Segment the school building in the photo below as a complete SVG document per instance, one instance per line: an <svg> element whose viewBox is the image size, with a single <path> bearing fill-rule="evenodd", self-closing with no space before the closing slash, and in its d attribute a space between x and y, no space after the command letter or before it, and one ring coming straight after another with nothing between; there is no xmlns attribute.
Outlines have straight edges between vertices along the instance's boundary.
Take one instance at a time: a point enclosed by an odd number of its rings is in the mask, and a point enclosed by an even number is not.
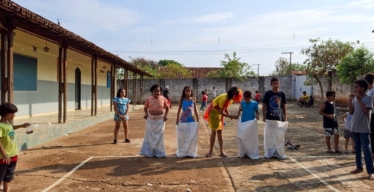
<svg viewBox="0 0 374 192"><path fill-rule="evenodd" d="M19 143L24 149L57 137L63 134L75 131L108 119L113 116L111 103L116 93L116 69L123 69L124 76L123 85L128 93L129 72L133 79L137 79L134 83L132 92L134 97L143 93L143 76L152 76L122 59L75 34L10 0L0 0L0 88L1 92L0 96L1 102L11 102L17 105L18 109L15 121L20 124L19 118L28 118L27 121L42 124L48 129L41 129L30 136L20 134ZM46 122L54 122L48 126Z"/></svg>

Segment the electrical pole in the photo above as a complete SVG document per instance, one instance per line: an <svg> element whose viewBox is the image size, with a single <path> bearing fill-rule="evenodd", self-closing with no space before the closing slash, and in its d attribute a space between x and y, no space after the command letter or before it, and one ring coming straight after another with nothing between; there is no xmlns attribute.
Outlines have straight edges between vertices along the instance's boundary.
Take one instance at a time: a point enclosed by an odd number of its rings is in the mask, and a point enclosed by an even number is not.
<svg viewBox="0 0 374 192"><path fill-rule="evenodd" d="M291 63L292 59L292 56L293 52L282 52L282 54L290 54L290 62L289 67L291 68L289 69L290 71L291 74L292 66L292 61Z"/></svg>
<svg viewBox="0 0 374 192"><path fill-rule="evenodd" d="M257 65L257 66L258 74L257 72L259 78L259 68L260 64L251 64L253 65Z"/></svg>

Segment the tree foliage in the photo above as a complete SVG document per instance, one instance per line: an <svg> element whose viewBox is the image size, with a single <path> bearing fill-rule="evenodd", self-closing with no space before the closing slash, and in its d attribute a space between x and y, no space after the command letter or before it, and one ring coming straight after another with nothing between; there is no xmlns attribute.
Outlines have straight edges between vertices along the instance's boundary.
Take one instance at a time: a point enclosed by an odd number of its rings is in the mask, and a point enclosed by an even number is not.
<svg viewBox="0 0 374 192"><path fill-rule="evenodd" d="M235 53L234 51L232 59L229 54L226 53L224 56L226 60L222 61L221 60L221 65L223 68L217 71L208 72L207 76L209 77L230 78L235 78L239 80L243 81L249 77L247 76L255 76L255 74L251 68L251 66L244 62L241 62L239 57L237 57L236 52Z"/></svg>
<svg viewBox="0 0 374 192"><path fill-rule="evenodd" d="M168 60L164 59L165 60L160 60L158 63L159 66L167 66L171 64L173 64L183 66L182 64L176 61L172 60Z"/></svg>
<svg viewBox="0 0 374 192"><path fill-rule="evenodd" d="M348 53L352 52L353 48L352 43L346 42L342 42L338 40L332 40L330 39L326 41L321 40L319 38L315 39L310 39L309 41L312 45L307 48L301 50L301 53L309 57L309 59L306 59L304 63L307 65L307 74L309 78L315 79L318 83L320 87L321 93L321 99L323 100L324 96L323 85L322 87L321 77L329 71L335 70L338 65Z"/></svg>
<svg viewBox="0 0 374 192"><path fill-rule="evenodd" d="M353 83L358 78L363 78L366 73L374 71L374 54L364 47L360 47L347 55L344 58L337 68L337 73L339 77L340 82L344 83L349 84Z"/></svg>
<svg viewBox="0 0 374 192"><path fill-rule="evenodd" d="M290 65L288 60L282 57L281 57L275 62L276 72L275 70L272 74L272 76L282 76L291 75L291 71L295 70L300 71L305 71L307 67L308 66L297 63L294 63Z"/></svg>
<svg viewBox="0 0 374 192"><path fill-rule="evenodd" d="M192 72L183 66L183 65L175 63L171 63L161 69L155 77L160 78L166 79L167 78L192 78Z"/></svg>

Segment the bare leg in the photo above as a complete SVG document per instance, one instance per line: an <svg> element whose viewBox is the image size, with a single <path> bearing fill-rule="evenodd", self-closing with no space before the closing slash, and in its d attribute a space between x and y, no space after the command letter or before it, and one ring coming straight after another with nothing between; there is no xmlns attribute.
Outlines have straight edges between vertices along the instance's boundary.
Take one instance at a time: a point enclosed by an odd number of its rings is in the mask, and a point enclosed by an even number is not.
<svg viewBox="0 0 374 192"><path fill-rule="evenodd" d="M345 139L345 150L347 153L348 149L349 138L347 139Z"/></svg>
<svg viewBox="0 0 374 192"><path fill-rule="evenodd" d="M117 140L119 130L121 121L115 121L115 125L114 136L114 140Z"/></svg>
<svg viewBox="0 0 374 192"><path fill-rule="evenodd" d="M128 120L122 120L123 128L124 126L124 131L125 139L128 139Z"/></svg>
<svg viewBox="0 0 374 192"><path fill-rule="evenodd" d="M326 137L326 139L327 151L331 151L330 138L331 137Z"/></svg>
<svg viewBox="0 0 374 192"><path fill-rule="evenodd" d="M9 192L10 188L10 182L3 182L3 192Z"/></svg>
<svg viewBox="0 0 374 192"><path fill-rule="evenodd" d="M211 155L212 154L215 141L217 131L216 130L212 130L210 137L210 149L207 155L207 157L209 153L210 154L209 158Z"/></svg>
<svg viewBox="0 0 374 192"><path fill-rule="evenodd" d="M339 151L339 145L338 147L339 141L339 136L340 135L336 134L334 136L334 147L335 151Z"/></svg>
<svg viewBox="0 0 374 192"><path fill-rule="evenodd" d="M222 130L218 130L217 132L218 136L218 140L220 148L220 154L223 155L224 154L223 149L223 141Z"/></svg>

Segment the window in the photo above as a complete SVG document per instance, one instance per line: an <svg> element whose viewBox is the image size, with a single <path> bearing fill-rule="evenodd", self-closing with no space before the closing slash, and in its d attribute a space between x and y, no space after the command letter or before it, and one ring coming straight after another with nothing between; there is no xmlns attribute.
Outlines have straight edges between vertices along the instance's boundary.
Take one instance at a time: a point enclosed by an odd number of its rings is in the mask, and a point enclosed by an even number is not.
<svg viewBox="0 0 374 192"><path fill-rule="evenodd" d="M37 89L37 59L24 56L16 54L14 54L14 90L23 91L36 91Z"/></svg>

